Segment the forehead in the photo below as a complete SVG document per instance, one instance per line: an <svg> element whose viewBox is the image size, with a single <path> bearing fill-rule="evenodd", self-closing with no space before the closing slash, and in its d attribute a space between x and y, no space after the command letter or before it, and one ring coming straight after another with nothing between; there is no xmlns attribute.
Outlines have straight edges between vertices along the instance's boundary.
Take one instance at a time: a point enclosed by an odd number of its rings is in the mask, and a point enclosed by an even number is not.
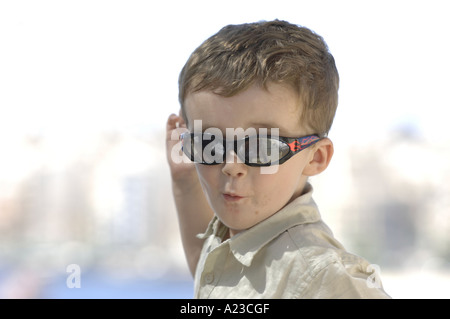
<svg viewBox="0 0 450 319"><path fill-rule="evenodd" d="M291 134L299 134L304 132L304 128L300 126L300 119L302 107L299 104L299 98L293 89L277 84L269 84L266 89L255 85L244 91L236 95L229 97L225 97L210 91L202 91L189 94L184 103L186 116L188 120L188 127L191 131L195 120L201 120L203 128L212 127L216 127L222 130L229 128L242 128L246 129L252 127L280 128L280 134L282 131Z"/></svg>

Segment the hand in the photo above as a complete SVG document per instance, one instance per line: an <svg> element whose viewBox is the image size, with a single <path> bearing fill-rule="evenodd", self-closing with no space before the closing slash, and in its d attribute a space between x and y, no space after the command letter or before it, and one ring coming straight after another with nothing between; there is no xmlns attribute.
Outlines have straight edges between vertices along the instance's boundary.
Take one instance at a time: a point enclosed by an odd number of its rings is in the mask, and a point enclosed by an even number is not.
<svg viewBox="0 0 450 319"><path fill-rule="evenodd" d="M166 153L173 181L180 182L192 181L196 180L197 178L195 166L181 150L181 143L179 138L182 133L188 131L185 123L182 117L172 113L167 120L166 131Z"/></svg>

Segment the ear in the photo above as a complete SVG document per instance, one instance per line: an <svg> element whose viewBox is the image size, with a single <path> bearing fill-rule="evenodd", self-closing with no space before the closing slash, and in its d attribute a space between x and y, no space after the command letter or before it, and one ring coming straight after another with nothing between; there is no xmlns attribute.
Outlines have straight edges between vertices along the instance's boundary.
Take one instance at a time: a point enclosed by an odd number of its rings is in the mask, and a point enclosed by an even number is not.
<svg viewBox="0 0 450 319"><path fill-rule="evenodd" d="M303 170L303 174L307 176L312 176L317 175L324 171L328 166L334 152L333 142L328 138L324 138L315 144L313 147L311 156L307 165Z"/></svg>

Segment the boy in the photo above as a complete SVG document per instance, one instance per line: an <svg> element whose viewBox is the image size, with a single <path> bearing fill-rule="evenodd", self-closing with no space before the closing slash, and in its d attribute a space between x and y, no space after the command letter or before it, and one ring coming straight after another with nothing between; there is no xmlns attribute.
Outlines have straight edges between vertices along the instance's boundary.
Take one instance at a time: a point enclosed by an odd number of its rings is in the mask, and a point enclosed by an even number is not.
<svg viewBox="0 0 450 319"><path fill-rule="evenodd" d="M192 53L180 75L179 82L181 111L179 117L173 114L168 118L166 143L174 197L178 213L182 241L189 267L195 278L195 298L389 298L382 288L374 267L362 258L346 252L321 219L317 207L312 198L312 187L308 182L308 177L318 174L326 169L333 155L333 144L327 136L337 108L339 78L333 58L322 38L308 29L282 21L276 21L226 26L207 40ZM184 153L182 162L179 157L180 143Z"/></svg>

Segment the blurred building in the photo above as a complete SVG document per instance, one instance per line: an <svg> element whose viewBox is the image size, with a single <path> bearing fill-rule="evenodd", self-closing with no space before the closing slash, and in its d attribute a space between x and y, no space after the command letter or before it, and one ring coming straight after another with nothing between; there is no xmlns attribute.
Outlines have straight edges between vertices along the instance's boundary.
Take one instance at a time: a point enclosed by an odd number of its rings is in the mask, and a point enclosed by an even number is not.
<svg viewBox="0 0 450 319"><path fill-rule="evenodd" d="M0 197L0 287L2 270L7 273L15 269L31 269L37 277L49 278L64 275L67 264L80 264L83 270L92 270L114 276L157 278L174 272L186 277L184 257L180 243L163 144L163 136L157 135L162 140L149 140L113 132L92 136L90 141L74 152L75 156L51 158L60 146L43 136L23 139L19 148L11 155L18 159L34 154L33 164L26 168L20 165L21 161L8 160L9 167L2 167L1 171L10 173L0 175L0 183L3 191ZM11 171L19 172L15 176Z"/></svg>
<svg viewBox="0 0 450 319"><path fill-rule="evenodd" d="M12 273L13 285L24 280L30 283L29 290L35 293L40 282L59 276L64 276L67 265L78 264L82 269L118 278L190 278L181 245L165 155L163 132L149 134L152 138L118 132L103 132L82 141L70 148L64 138L55 140L44 135L18 138L4 147L10 150L0 161L0 287ZM316 198L325 220L348 249L383 267L392 268L420 266L428 260L437 260L448 266L450 255L448 248L450 241L450 186L446 182L450 177L450 151L447 145L425 140L421 136L400 128L373 144L341 147L328 172L312 182L316 189Z"/></svg>
<svg viewBox="0 0 450 319"><path fill-rule="evenodd" d="M350 148L347 155L351 166L351 199L340 213L343 230L352 246L371 260L375 260L386 267L411 267L420 268L429 260L441 260L441 266L449 268L450 257L448 248L450 229L450 187L446 182L450 177L450 149L446 143L429 141L411 126L398 126L385 137L372 144Z"/></svg>

